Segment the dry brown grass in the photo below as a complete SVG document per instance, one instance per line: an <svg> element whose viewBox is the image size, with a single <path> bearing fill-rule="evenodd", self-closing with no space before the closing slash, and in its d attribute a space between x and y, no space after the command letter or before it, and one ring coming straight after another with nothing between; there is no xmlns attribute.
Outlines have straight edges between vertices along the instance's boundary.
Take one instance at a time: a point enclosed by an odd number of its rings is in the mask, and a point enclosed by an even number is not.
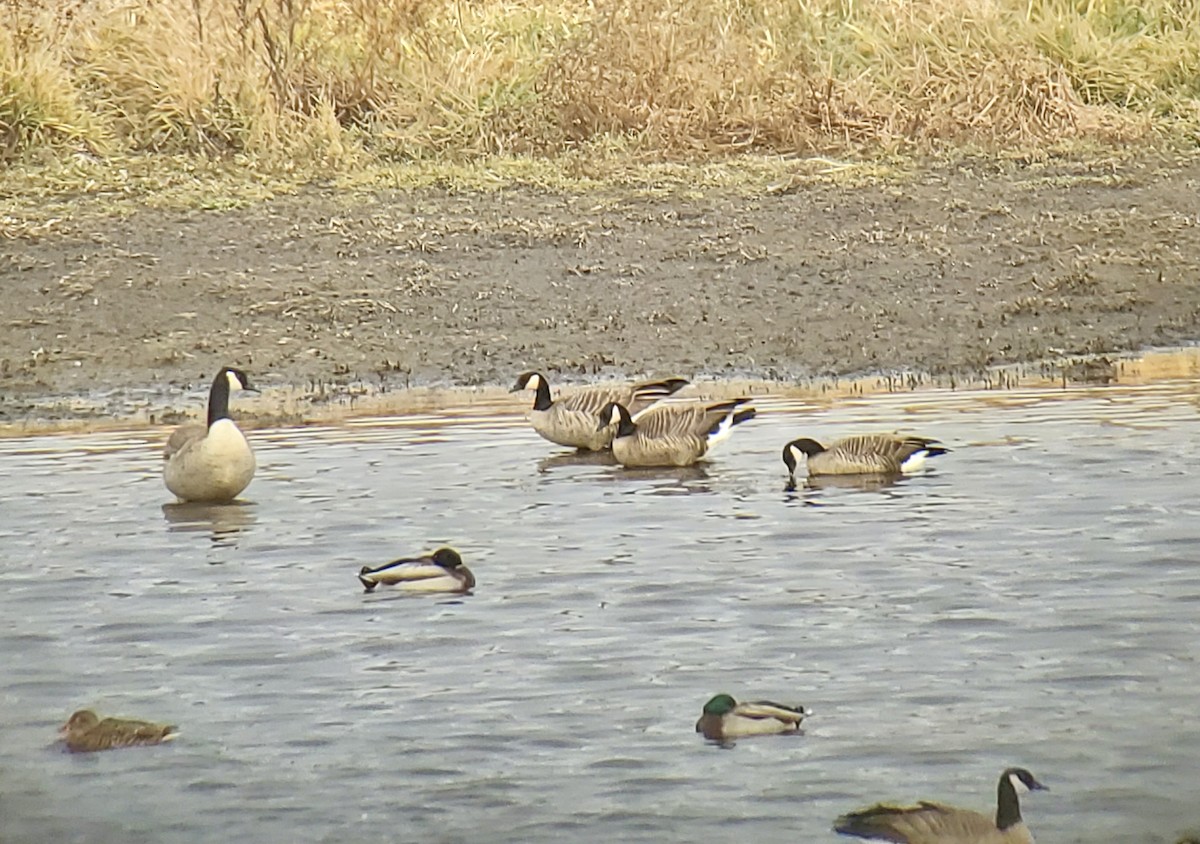
<svg viewBox="0 0 1200 844"><path fill-rule="evenodd" d="M1003 151L1085 142L1195 139L1200 117L1200 3L1163 0L698 0L549 0L541 4L502 0L0 0L0 160L34 162L47 152L85 150L97 156L149 153L217 157L248 154L260 163L342 174L362 165L401 161L454 162L489 156L561 156L566 153L657 161L709 159L743 151L776 154L910 154L964 146Z"/></svg>

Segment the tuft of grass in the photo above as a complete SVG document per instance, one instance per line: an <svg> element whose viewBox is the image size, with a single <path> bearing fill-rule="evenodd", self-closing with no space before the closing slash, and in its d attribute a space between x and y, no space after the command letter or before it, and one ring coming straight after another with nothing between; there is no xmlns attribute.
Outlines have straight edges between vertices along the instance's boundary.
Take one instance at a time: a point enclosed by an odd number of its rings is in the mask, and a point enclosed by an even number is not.
<svg viewBox="0 0 1200 844"><path fill-rule="evenodd" d="M969 147L1007 154L1070 144L1193 143L1200 132L1200 4L1160 0L667 0L548 0L539 4L502 0L0 0L0 160L25 164L80 150L119 161L138 154L254 160L265 167L346 175L364 167L539 157L586 169L588 156L637 162L715 161L736 154L866 156L919 155Z"/></svg>

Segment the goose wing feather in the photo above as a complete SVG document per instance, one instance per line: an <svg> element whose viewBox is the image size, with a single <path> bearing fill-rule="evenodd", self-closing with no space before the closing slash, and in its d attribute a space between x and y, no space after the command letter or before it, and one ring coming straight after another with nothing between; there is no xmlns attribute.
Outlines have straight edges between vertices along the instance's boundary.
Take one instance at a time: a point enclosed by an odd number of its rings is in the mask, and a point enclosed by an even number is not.
<svg viewBox="0 0 1200 844"><path fill-rule="evenodd" d="M997 828L992 818L979 812L931 802L923 801L908 807L881 804L842 816L835 822L835 830L840 833L864 838L908 844L1025 844L1033 844L1023 825L1009 829L1007 833Z"/></svg>
<svg viewBox="0 0 1200 844"><path fill-rule="evenodd" d="M558 398L554 405L570 411L585 414L591 418L591 424L594 429L596 416L609 402L617 402L627 406L632 401L634 392L633 387L627 384L614 384L610 385L596 385L578 388Z"/></svg>
<svg viewBox="0 0 1200 844"><path fill-rule="evenodd" d="M829 466L845 471L851 469L866 473L899 473L904 462L915 453L938 441L914 436L897 436L885 434L871 434L844 438L831 444L827 450L814 458L822 468Z"/></svg>
<svg viewBox="0 0 1200 844"><path fill-rule="evenodd" d="M698 401L672 402L655 405L639 413L636 419L636 427L632 435L616 438L613 442L614 456L626 466L688 466L705 456L712 442L720 438L710 438L747 398L721 402L707 403Z"/></svg>
<svg viewBox="0 0 1200 844"><path fill-rule="evenodd" d="M658 405L641 413L637 420L638 433L649 439L660 439L670 437L694 437L703 438L716 428L729 412L748 400L738 399L718 403L680 402Z"/></svg>
<svg viewBox="0 0 1200 844"><path fill-rule="evenodd" d="M626 407L631 415L635 416L655 403L672 395L690 383L687 379L677 378L638 382L631 387L631 395L628 402L622 402Z"/></svg>
<svg viewBox="0 0 1200 844"><path fill-rule="evenodd" d="M163 458L167 460L187 448L193 443L203 439L207 432L206 426L198 424L182 425L172 432L164 447Z"/></svg>

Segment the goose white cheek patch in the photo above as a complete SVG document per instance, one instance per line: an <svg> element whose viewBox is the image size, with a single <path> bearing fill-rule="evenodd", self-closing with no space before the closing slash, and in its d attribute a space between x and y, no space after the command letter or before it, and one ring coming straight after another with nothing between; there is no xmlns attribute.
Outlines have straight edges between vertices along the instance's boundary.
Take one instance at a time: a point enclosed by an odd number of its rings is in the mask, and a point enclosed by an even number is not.
<svg viewBox="0 0 1200 844"><path fill-rule="evenodd" d="M1021 779L1015 774L1010 774L1008 778L1018 795L1029 793L1029 789Z"/></svg>

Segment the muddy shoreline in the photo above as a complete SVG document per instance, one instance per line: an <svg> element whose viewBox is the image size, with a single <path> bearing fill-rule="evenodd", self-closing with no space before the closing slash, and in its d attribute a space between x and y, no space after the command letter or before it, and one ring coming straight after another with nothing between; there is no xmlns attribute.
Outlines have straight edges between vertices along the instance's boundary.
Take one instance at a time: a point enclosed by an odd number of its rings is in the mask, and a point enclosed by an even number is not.
<svg viewBox="0 0 1200 844"><path fill-rule="evenodd" d="M142 211L117 219L89 204L29 236L0 241L4 300L0 330L0 425L128 420L162 423L194 411L195 395L221 363L239 364L282 399L262 409L262 423L303 423L322 405L379 408L412 405L433 388L464 388L460 396L499 394L521 369L544 369L555 383L654 374L792 385L878 374L881 384L987 384L995 367L1049 360L1072 379L1102 378L1112 355L1155 346L1187 345L1200 339L1200 160L986 165L930 168L908 179L864 185L802 179L755 193L709 190L661 195L624 189L563 196L521 187L483 194L433 190L354 192L315 187L245 208L220 211Z"/></svg>

